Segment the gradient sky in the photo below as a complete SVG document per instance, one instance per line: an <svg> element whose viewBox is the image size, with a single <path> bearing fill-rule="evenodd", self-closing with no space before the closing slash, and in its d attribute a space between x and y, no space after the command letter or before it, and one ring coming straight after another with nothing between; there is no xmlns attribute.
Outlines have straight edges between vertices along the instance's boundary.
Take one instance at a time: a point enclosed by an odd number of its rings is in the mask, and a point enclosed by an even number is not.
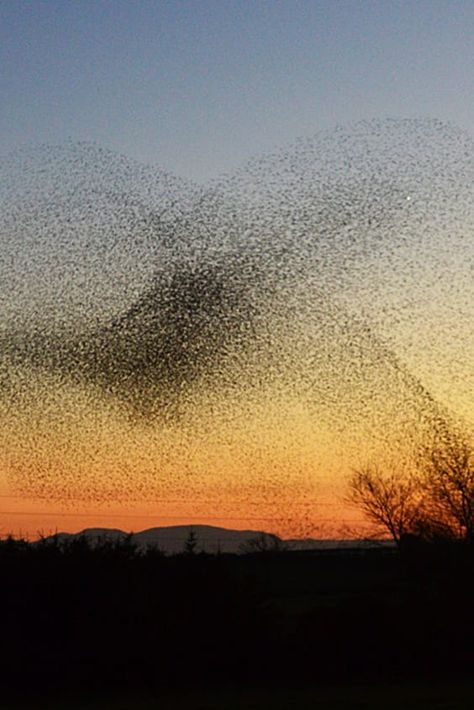
<svg viewBox="0 0 474 710"><path fill-rule="evenodd" d="M348 468L385 452L385 439L373 433L393 423L397 445L438 417L426 392L472 422L472 306L473 145L468 136L439 121L374 121L285 149L231 177L244 161L326 128L372 118L441 118L474 133L474 3L456 1L380 2L130 1L0 1L0 154L40 143L60 145L19 154L20 180L14 178L15 157L2 162L5 185L0 280L4 282L0 356L0 387L13 392L0 414L0 532L34 532L108 524L136 530L156 524L207 522L266 529L293 535L313 534L316 519L323 534L346 534L341 525L360 523L356 512L336 520ZM119 335L111 326L107 348L96 331L77 349L81 307L87 324L96 322L108 288ZM75 142L85 140L190 179L224 176L201 193L185 181L173 181L154 168L143 171L122 158ZM51 342L22 341L18 303L33 333L52 328ZM127 380L142 353L153 366L132 387ZM186 277L169 297L157 254L172 274ZM147 419L144 393L159 404L159 427ZM215 313L208 285L221 285L225 309ZM165 252L167 218L175 230L175 203L182 223ZM51 324L68 320L74 325L56 342ZM246 303L258 326L246 341ZM205 315L184 326L196 300ZM163 342L145 340L162 322ZM157 366L174 362L169 382ZM210 342L208 350L199 340L202 327ZM175 419L165 411L168 403L177 404ZM218 340L223 321L230 341ZM196 247L205 280L193 260ZM181 219L188 203L194 205L189 218ZM164 222L151 219L163 206ZM156 193L156 206L144 199Z"/></svg>
<svg viewBox="0 0 474 710"><path fill-rule="evenodd" d="M120 0L85 0L70 2L51 0L0 1L0 153L26 143L92 140L138 159L153 162L181 175L200 179L231 170L250 156L337 123L375 116L436 117L450 120L472 131L474 127L474 3L456 0L335 2L223 1L214 0L161 2Z"/></svg>

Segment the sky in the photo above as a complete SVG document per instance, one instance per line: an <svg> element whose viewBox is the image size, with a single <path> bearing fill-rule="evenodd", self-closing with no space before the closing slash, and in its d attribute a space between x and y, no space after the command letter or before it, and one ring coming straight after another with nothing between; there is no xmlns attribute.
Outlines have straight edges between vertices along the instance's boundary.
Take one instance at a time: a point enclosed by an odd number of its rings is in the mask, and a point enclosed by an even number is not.
<svg viewBox="0 0 474 710"><path fill-rule="evenodd" d="M4 154L21 145L41 142L58 143L68 139L94 141L142 161L155 163L182 176L202 180L235 168L249 157L332 125L375 116L437 117L474 130L474 82L473 3L458 0L376 1L217 1L82 0L76 3L59 0L0 0L0 152Z"/></svg>
<svg viewBox="0 0 474 710"><path fill-rule="evenodd" d="M199 1L0 1L0 257L0 328L0 532L34 534L99 525L137 530L160 524L207 523L293 535L351 536L361 517L343 502L348 473L356 466L391 455L403 463L404 446L416 448L449 411L472 427L474 413L472 258L474 158L474 3L458 1Z"/></svg>

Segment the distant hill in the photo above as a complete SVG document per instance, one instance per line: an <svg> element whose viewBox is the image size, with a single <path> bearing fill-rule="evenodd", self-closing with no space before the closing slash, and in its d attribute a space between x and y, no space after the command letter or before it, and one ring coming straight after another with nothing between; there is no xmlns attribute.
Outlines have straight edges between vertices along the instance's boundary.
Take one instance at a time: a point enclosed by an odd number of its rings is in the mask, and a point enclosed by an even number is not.
<svg viewBox="0 0 474 710"><path fill-rule="evenodd" d="M158 548L167 554L174 554L184 551L185 543L192 531L196 538L196 551L216 554L220 552L225 553L239 553L245 550L249 551L262 549L266 547L270 549L276 545L286 549L295 550L324 550L369 547L379 545L390 546L390 541L340 540L318 540L314 539L294 540L284 540L277 536L263 531L247 530L233 530L220 527L203 525L184 525L178 526L155 527L131 534L131 541L141 549L152 547ZM118 529L104 528L88 528L77 533L60 533L45 539L50 540L54 538L60 541L67 541L83 537L92 542L103 540L115 541L125 538L130 534Z"/></svg>
<svg viewBox="0 0 474 710"><path fill-rule="evenodd" d="M266 540L269 545L275 540L281 543L280 538L260 531L247 530L243 531L203 525L184 525L152 528L131 534L131 539L139 548L156 547L168 554L175 554L183 551L187 540L191 532L195 533L197 543L195 548L197 552L216 553L220 552L235 553L240 552L242 547L254 539ZM91 541L97 541L104 539L113 541L127 537L128 533L118 529L98 528L89 528L77 533L60 533L47 539L71 540L82 536Z"/></svg>

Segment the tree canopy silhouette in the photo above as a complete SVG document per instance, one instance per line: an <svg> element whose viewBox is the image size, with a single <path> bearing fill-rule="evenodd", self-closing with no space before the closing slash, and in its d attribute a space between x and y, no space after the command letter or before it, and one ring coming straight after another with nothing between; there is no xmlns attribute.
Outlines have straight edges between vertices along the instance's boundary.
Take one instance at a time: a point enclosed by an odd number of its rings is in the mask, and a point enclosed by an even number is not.
<svg viewBox="0 0 474 710"><path fill-rule="evenodd" d="M474 542L474 453L472 447L466 439L453 439L431 451L428 460L425 484L430 502L432 518L445 528L451 531L452 536L463 539L470 543Z"/></svg>
<svg viewBox="0 0 474 710"><path fill-rule="evenodd" d="M452 436L434 447L422 452L419 466L409 473L381 470L378 466L369 465L353 474L349 482L348 500L359 508L378 531L388 532L398 547L404 535L414 535L425 540L433 541L442 539L463 540L470 543L474 542L474 456L472 447L466 439Z"/></svg>
<svg viewBox="0 0 474 710"><path fill-rule="evenodd" d="M420 517L421 503L421 492L416 480L411 476L397 474L396 472L385 473L375 466L368 466L363 469L355 472L349 482L349 501L356 505L378 529L389 533L398 547L403 536L412 531L416 521Z"/></svg>

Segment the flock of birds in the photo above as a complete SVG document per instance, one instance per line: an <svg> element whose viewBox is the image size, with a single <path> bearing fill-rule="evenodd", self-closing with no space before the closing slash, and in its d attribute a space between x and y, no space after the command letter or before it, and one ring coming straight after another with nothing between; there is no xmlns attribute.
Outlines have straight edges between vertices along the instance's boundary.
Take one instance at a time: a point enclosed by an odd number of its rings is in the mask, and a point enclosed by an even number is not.
<svg viewBox="0 0 474 710"><path fill-rule="evenodd" d="M314 515L314 501L340 488L350 469L370 459L406 465L427 441L444 436L454 426L470 432L474 423L474 142L467 133L437 120L366 121L324 132L251 161L235 173L200 186L93 145L77 143L20 150L5 157L0 165L0 470L17 493L54 500L156 500L166 507L186 505L188 512L206 505L224 516L239 510L298 522Z"/></svg>

